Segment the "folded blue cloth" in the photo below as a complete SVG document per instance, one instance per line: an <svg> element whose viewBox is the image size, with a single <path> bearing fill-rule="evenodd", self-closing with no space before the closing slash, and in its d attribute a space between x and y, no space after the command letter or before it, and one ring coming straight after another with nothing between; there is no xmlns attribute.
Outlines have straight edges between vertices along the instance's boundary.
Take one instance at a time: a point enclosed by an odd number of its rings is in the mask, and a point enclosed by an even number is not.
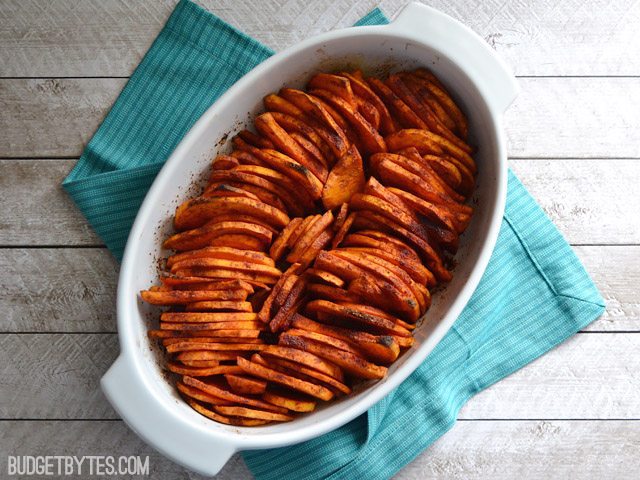
<svg viewBox="0 0 640 480"><path fill-rule="evenodd" d="M258 479L367 478L389 478L454 425L460 407L473 395L530 362L589 324L603 312L605 303L570 247L514 175L510 172L506 211L497 245L483 279L463 313L426 361L397 389L359 418L321 437L292 447L243 453L247 465ZM274 52L187 0L180 2L63 185L116 258L121 258L127 235L140 205L157 172L187 131L208 107L238 79ZM377 8L356 25L386 24L383 14Z"/></svg>

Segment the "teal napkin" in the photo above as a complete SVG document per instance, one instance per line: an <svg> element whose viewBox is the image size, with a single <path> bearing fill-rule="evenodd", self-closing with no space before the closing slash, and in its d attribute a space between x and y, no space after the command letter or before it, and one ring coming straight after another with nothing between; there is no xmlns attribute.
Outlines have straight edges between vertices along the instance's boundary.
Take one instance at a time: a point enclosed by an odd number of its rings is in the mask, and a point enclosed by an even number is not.
<svg viewBox="0 0 640 480"><path fill-rule="evenodd" d="M596 319L604 311L604 301L568 244L514 175L510 171L507 205L497 245L482 281L459 319L429 357L404 383L366 413L341 428L316 439L295 446L270 450L244 452L243 456L252 473L259 479L366 478L389 478L453 426L460 408L471 396L534 360ZM274 52L187 0L181 0L63 185L116 258L121 258L127 235L138 209L157 172L190 127L211 104L238 79ZM384 24L388 21L377 8L356 25Z"/></svg>

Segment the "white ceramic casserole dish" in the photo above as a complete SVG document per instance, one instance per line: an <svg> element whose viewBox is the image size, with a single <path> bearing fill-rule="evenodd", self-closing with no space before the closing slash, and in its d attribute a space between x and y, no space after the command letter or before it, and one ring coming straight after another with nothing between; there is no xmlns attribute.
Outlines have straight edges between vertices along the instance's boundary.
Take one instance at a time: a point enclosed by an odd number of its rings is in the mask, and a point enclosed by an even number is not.
<svg viewBox="0 0 640 480"><path fill-rule="evenodd" d="M102 380L102 387L110 402L130 427L146 441L172 460L202 474L212 475L218 472L233 453L240 450L279 447L301 442L339 427L364 412L402 382L428 355L449 329L472 295L486 267L495 244L503 214L506 195L507 157L502 122L503 113L518 93L517 83L504 64L482 39L465 26L436 10L413 2L405 7L393 22L385 26L350 28L331 32L309 39L270 58L241 79L206 112L181 142L164 166L147 195L130 233L120 273L117 307L121 354ZM262 97L284 86L302 86L313 72L353 65L370 71L391 65L401 69L424 65L432 70L448 88L469 118L470 143L477 146L478 180L472 202L476 211L470 226L462 238L453 280L442 292L436 294L422 326L415 331L416 344L391 367L386 378L356 393L288 423L253 428L228 426L211 421L192 410L180 397L162 369L162 353L147 337L147 330L158 316L157 311L140 301L138 292L157 282L157 259L166 256L160 243L171 230L171 222L176 206L194 193L194 183L209 171L211 157L229 146L218 142L246 126L262 108Z"/></svg>

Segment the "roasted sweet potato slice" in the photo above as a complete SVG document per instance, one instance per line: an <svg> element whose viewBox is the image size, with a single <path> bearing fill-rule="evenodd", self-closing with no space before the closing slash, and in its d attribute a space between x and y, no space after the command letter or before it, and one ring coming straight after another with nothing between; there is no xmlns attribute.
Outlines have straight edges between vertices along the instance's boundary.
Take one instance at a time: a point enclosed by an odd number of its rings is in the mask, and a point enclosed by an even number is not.
<svg viewBox="0 0 640 480"><path fill-rule="evenodd" d="M233 402L219 398L208 393L193 387L187 385L180 381L179 380L176 384L177 389L184 395L191 398L196 400L214 405L232 405Z"/></svg>
<svg viewBox="0 0 640 480"><path fill-rule="evenodd" d="M468 126L466 118L455 102L439 80L430 72L424 69L418 69L412 73L414 76L426 80L425 85L447 112L454 121L458 130L463 138L466 138L468 130Z"/></svg>
<svg viewBox="0 0 640 480"><path fill-rule="evenodd" d="M244 271L279 277L282 273L280 270L273 266L265 264L242 260L233 260L222 258L210 257L188 258L182 259L174 263L171 267L172 272L174 272L188 268L219 268Z"/></svg>
<svg viewBox="0 0 640 480"><path fill-rule="evenodd" d="M247 299L248 291L241 289L231 290L183 291L179 290L167 291L141 291L141 297L146 302L155 305L184 305L196 302L207 301L241 301Z"/></svg>
<svg viewBox="0 0 640 480"><path fill-rule="evenodd" d="M355 107L357 104L349 79L337 75L324 73L320 73L313 76L308 83L308 89L324 89L336 95L345 101L350 105Z"/></svg>
<svg viewBox="0 0 640 480"><path fill-rule="evenodd" d="M271 242L272 234L270 230L259 225L243 222L222 222L208 224L202 227L178 233L168 238L163 244L164 248L181 251L198 249L211 245L216 238L231 234L237 235L238 234L250 237L255 238L259 245L263 246ZM255 245L246 243L244 245L252 247Z"/></svg>
<svg viewBox="0 0 640 480"><path fill-rule="evenodd" d="M271 356L287 360L300 364L319 371L336 379L341 381L345 380L343 374L339 367L311 353L295 348L285 347L278 345L270 345L260 353L265 358Z"/></svg>
<svg viewBox="0 0 640 480"><path fill-rule="evenodd" d="M258 426L267 424L270 421L266 420L248 418L234 417L229 417L217 413L211 410L206 408L194 400L188 398L187 402L194 410L204 416L220 423L238 426Z"/></svg>
<svg viewBox="0 0 640 480"><path fill-rule="evenodd" d="M165 312L161 314L160 320L163 322L188 323L219 323L242 322L252 322L257 321L258 317L257 313L231 312L212 312L206 313L184 312Z"/></svg>
<svg viewBox="0 0 640 480"><path fill-rule="evenodd" d="M399 346L392 336L376 335L356 330L337 327L316 322L301 315L296 315L292 322L293 327L299 329L317 333L336 338L348 343L359 349L362 355L372 361L387 364L393 363L399 354Z"/></svg>
<svg viewBox="0 0 640 480"><path fill-rule="evenodd" d="M278 389L271 387L262 395L262 400L295 412L310 412L315 410L316 402L310 398L306 396L287 391L283 389Z"/></svg>
<svg viewBox="0 0 640 480"><path fill-rule="evenodd" d="M308 287L308 291L316 298L330 300L336 302L353 302L359 300L358 296L342 288L327 285L317 284L310 284Z"/></svg>
<svg viewBox="0 0 640 480"><path fill-rule="evenodd" d="M266 366L273 369L291 376L311 383L320 385L328 388L337 394L347 394L351 393L351 389L347 385L331 376L288 360L280 358L269 358L264 360L266 361Z"/></svg>
<svg viewBox="0 0 640 480"><path fill-rule="evenodd" d="M227 343L202 343L186 341L171 344L166 347L168 353L173 353L177 352L194 351L259 351L267 346L263 344Z"/></svg>
<svg viewBox="0 0 640 480"><path fill-rule="evenodd" d="M184 384L198 389L216 397L231 401L237 404L245 405L257 408L284 414L288 411L281 407L259 400L230 392L230 391L223 387L222 383L218 383L212 380L207 382L188 376L184 376L182 380ZM239 360L245 360L240 358L239 358Z"/></svg>
<svg viewBox="0 0 640 480"><path fill-rule="evenodd" d="M263 220L277 228L282 228L289 222L289 218L286 213L260 201L248 198L238 197L210 198L199 197L183 203L177 210L174 221L174 225L177 230L185 230L200 227L212 219L217 215L228 214L234 214L254 216Z"/></svg>
<svg viewBox="0 0 640 480"><path fill-rule="evenodd" d="M332 116L322 104L314 97L302 91L288 88L280 90L280 95L301 109L305 114L315 118L328 128L335 138L335 144L338 149L335 153L338 158L345 154L349 142L343 130L336 122Z"/></svg>
<svg viewBox="0 0 640 480"><path fill-rule="evenodd" d="M386 375L387 369L369 362L357 355L339 349L326 344L323 344L310 339L289 334L284 332L280 337L279 343L287 345L291 345L317 355L331 361L339 366L352 375L360 378L371 379L378 379L382 378Z"/></svg>
<svg viewBox="0 0 640 480"><path fill-rule="evenodd" d="M241 374L242 370L238 366L232 365L221 365L206 368L190 367L172 362L167 362L167 369L174 373L182 375L188 375L194 377L205 377L230 373L231 374Z"/></svg>
<svg viewBox="0 0 640 480"><path fill-rule="evenodd" d="M218 155L212 162L212 168L215 170L226 170L231 169L238 165L239 165L239 161L235 157L227 155Z"/></svg>
<svg viewBox="0 0 640 480"><path fill-rule="evenodd" d="M256 251L266 251L267 243L254 235L250 235L247 233L226 233L215 237L208 242L208 246L232 246L230 247ZM203 244L199 244L196 248L200 248Z"/></svg>
<svg viewBox="0 0 640 480"><path fill-rule="evenodd" d="M246 142L257 148L274 148L274 145L269 138L265 135L264 137L249 130L245 129L238 132L237 136Z"/></svg>
<svg viewBox="0 0 640 480"><path fill-rule="evenodd" d="M326 167L306 151L278 124L272 114L267 112L255 118L255 125L258 130L273 143L274 148L287 155L311 171L322 182L326 181L327 175Z"/></svg>
<svg viewBox="0 0 640 480"><path fill-rule="evenodd" d="M297 241L292 250L287 257L287 261L290 263L295 263L299 261L303 254L312 244L317 237L325 230L329 228L334 219L333 214L329 209L315 222L309 227Z"/></svg>
<svg viewBox="0 0 640 480"><path fill-rule="evenodd" d="M421 154L434 154L441 155L446 152L460 161L475 175L477 168L475 162L471 156L465 151L448 139L428 130L418 129L405 129L390 135L384 138L390 151L395 151L412 146L416 147Z"/></svg>
<svg viewBox="0 0 640 480"><path fill-rule="evenodd" d="M230 247L207 247L200 249L177 254L170 256L167 260L167 268L178 262L189 259L202 258L216 258L220 259L254 263L274 267L275 264L273 260L263 252L251 251L237 249Z"/></svg>
<svg viewBox="0 0 640 480"><path fill-rule="evenodd" d="M243 369L246 373L265 380L279 384L307 394L319 399L327 401L332 399L334 395L330 390L325 387L319 386L282 373L259 364L239 357L238 360L238 366Z"/></svg>
<svg viewBox="0 0 640 480"><path fill-rule="evenodd" d="M288 246L288 241L291 236L299 225L302 223L303 219L299 217L296 217L283 229L278 237L274 241L271 246L269 253L271 258L276 261L280 260Z"/></svg>
<svg viewBox="0 0 640 480"><path fill-rule="evenodd" d="M370 123L361 115L357 109L357 105L349 103L342 98L326 90L319 89L309 92L312 94L324 100L337 109L340 114L344 116L354 129L366 152L370 153L386 152L386 145L384 139Z"/></svg>
<svg viewBox="0 0 640 480"><path fill-rule="evenodd" d="M314 279L318 279L328 284L336 287L341 288L346 284L343 279L335 275L330 272L319 269L314 268L310 268L306 270L307 275Z"/></svg>
<svg viewBox="0 0 640 480"><path fill-rule="evenodd" d="M260 410L237 406L214 406L214 409L218 412L225 415L245 418L250 419L256 419L270 421L280 421L278 422L290 421L294 419L292 416L283 414Z"/></svg>
<svg viewBox="0 0 640 480"><path fill-rule="evenodd" d="M225 378L233 391L240 394L257 395L261 395L266 391L267 383L266 381L261 380L240 375L230 374L225 374Z"/></svg>
<svg viewBox="0 0 640 480"><path fill-rule="evenodd" d="M352 145L348 149L344 155L340 157L329 173L327 180L323 188L322 197L323 204L326 209L330 210L344 203L348 202L353 194L362 191L365 183L364 174L364 169L362 159L356 147Z"/></svg>
<svg viewBox="0 0 640 480"><path fill-rule="evenodd" d="M355 94L361 97L372 104L376 109L380 117L380 129L382 134L387 135L396 131L398 128L395 122L392 118L388 109L384 103L380 98L359 75L350 73L342 72L341 75L350 80L352 88Z"/></svg>
<svg viewBox="0 0 640 480"><path fill-rule="evenodd" d="M347 320L368 327L379 330L379 331L400 336L411 336L410 332L403 327L399 326L393 321L381 316L365 313L350 307L324 300L313 300L306 305L306 312L310 314L322 313Z"/></svg>

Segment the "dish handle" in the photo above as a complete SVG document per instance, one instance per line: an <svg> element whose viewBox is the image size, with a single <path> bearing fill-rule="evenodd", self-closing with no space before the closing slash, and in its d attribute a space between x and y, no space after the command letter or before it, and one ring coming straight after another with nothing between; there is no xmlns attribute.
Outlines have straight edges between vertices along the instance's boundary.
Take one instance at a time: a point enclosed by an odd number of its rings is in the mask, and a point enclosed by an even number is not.
<svg viewBox="0 0 640 480"><path fill-rule="evenodd" d="M477 34L467 26L440 11L417 2L413 2L404 7L389 26L406 34L410 33L418 40L422 39L466 70L481 90L491 108L495 109L496 113L503 113L515 99L519 92L519 86L514 76L507 65L493 49Z"/></svg>
<svg viewBox="0 0 640 480"><path fill-rule="evenodd" d="M213 436L203 428L196 428L176 416L174 412L156 398L146 385L141 373L137 371L134 363L123 352L101 379L101 387L110 403L131 429L143 439L169 458L187 468L205 476L212 476L218 473L236 451L235 447Z"/></svg>

